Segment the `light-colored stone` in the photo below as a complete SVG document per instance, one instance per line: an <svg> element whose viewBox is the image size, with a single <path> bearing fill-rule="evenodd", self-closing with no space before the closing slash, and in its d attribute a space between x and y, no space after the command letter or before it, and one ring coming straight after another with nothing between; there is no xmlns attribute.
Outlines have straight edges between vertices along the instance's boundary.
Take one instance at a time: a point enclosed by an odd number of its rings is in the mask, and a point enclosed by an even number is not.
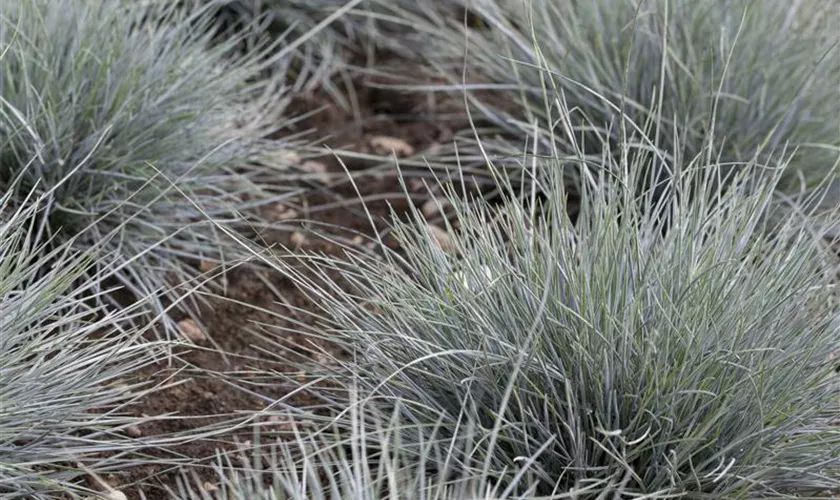
<svg viewBox="0 0 840 500"><path fill-rule="evenodd" d="M448 200L432 198L423 203L421 210L424 215L428 220L439 215L444 215L448 208L451 206Z"/></svg>
<svg viewBox="0 0 840 500"><path fill-rule="evenodd" d="M181 321L177 324L180 332L189 340L196 343L206 341L207 337L203 330L201 329L193 319L186 319Z"/></svg>
<svg viewBox="0 0 840 500"><path fill-rule="evenodd" d="M299 218L299 212L292 208L287 208L281 205L280 205L275 213L276 213L276 219L281 221L285 221Z"/></svg>
<svg viewBox="0 0 840 500"><path fill-rule="evenodd" d="M426 184L423 179L413 178L408 180L408 186L410 191L414 193L422 192L428 189Z"/></svg>
<svg viewBox="0 0 840 500"><path fill-rule="evenodd" d="M384 155L390 155L392 152L398 156L412 156L414 153L414 148L404 140L398 138L387 136L374 136L369 141L371 146L373 147L377 154Z"/></svg>
<svg viewBox="0 0 840 500"><path fill-rule="evenodd" d="M202 261L199 265L199 269L202 273L206 273L212 271L217 267L217 263L206 261Z"/></svg>
<svg viewBox="0 0 840 500"><path fill-rule="evenodd" d="M301 158L297 152L285 149L275 149L271 151L264 152L263 157L264 160L276 168L281 169L286 169L290 166L298 166L301 162Z"/></svg>
<svg viewBox="0 0 840 500"><path fill-rule="evenodd" d="M325 353L321 352L316 352L312 354L312 358L318 365L323 366L334 364L335 358Z"/></svg>
<svg viewBox="0 0 840 500"><path fill-rule="evenodd" d="M134 438L138 438L142 436L142 432L138 426L136 425L128 425L130 426L126 427L125 431L127 435Z"/></svg>
<svg viewBox="0 0 840 500"><path fill-rule="evenodd" d="M203 490L208 493L213 493L217 491L218 491L218 487L208 481L207 481L202 484L202 486Z"/></svg>
<svg viewBox="0 0 840 500"><path fill-rule="evenodd" d="M82 463L77 461L76 466L88 475L88 481L98 485L106 491L100 493L95 497L87 497L91 500L128 500L127 496L120 491L115 489L107 482Z"/></svg>
<svg viewBox="0 0 840 500"><path fill-rule="evenodd" d="M122 392L127 392L131 390L131 386L123 381L120 381L113 386L114 389L119 391Z"/></svg>
<svg viewBox="0 0 840 500"><path fill-rule="evenodd" d="M300 247L306 243L306 238L304 234L300 232L296 231L290 235L290 241L292 245L296 247Z"/></svg>
<svg viewBox="0 0 840 500"><path fill-rule="evenodd" d="M456 249L451 237L448 232L438 226L431 224L427 224L427 230L428 234L441 250L447 253L455 253Z"/></svg>
<svg viewBox="0 0 840 500"><path fill-rule="evenodd" d="M314 176L320 183L326 184L330 182L331 178L327 166L323 163L314 160L310 160L305 162L299 167L304 171Z"/></svg>
<svg viewBox="0 0 840 500"><path fill-rule="evenodd" d="M294 165L298 165L301 163L301 159L299 155L295 152L286 150L281 152L279 156L284 162L289 163Z"/></svg>
<svg viewBox="0 0 840 500"><path fill-rule="evenodd" d="M93 496L85 497L85 500L128 500L128 497L122 492L118 490L112 490L107 492L103 492L94 497Z"/></svg>

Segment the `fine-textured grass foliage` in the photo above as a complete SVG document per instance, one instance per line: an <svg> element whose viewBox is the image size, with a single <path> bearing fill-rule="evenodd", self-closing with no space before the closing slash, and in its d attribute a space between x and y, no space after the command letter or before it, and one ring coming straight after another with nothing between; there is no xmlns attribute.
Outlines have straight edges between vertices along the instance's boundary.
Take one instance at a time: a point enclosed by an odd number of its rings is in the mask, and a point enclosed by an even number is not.
<svg viewBox="0 0 840 500"><path fill-rule="evenodd" d="M837 35L840 13L832 3L815 0L794 2L691 0L597 0L591 1L513 0L454 0L446 2L421 2L395 12L388 20L400 23L408 34L402 44L407 50L423 46L422 55L435 74L460 92L465 82L477 117L488 120L517 139L528 135L535 123L544 128L552 127L542 95L547 91L556 97L562 91L571 108L579 108L586 118L581 134L593 131L616 142L623 120L652 128L650 134L662 149L670 152L674 164L683 163L703 151L722 162L748 162L758 153L765 162L784 148L798 153L792 157L783 189L801 188L796 179L804 175L808 188L820 182L834 166L840 153L840 51ZM457 4L474 14L465 28L464 19L449 15L450 5ZM601 141L586 142L586 148L598 155Z"/></svg>
<svg viewBox="0 0 840 500"><path fill-rule="evenodd" d="M212 23L205 11L179 11L172 3L99 0L24 0L0 3L0 187L19 199L31 190L47 193L44 234L57 246L70 239L81 249L107 239L102 251L115 254L115 279L136 297L146 297L165 288L168 302L181 300L184 288L196 287L197 261L219 262L232 258L234 249L215 230L216 224L245 227L251 209L277 200L292 190L278 183L278 144L265 138L283 123L279 113L286 98L282 87L258 79L266 46L233 61L226 58L237 39L211 45ZM166 302L156 301L155 313L163 313ZM97 260L90 272L97 273L105 261Z"/></svg>
<svg viewBox="0 0 840 500"><path fill-rule="evenodd" d="M320 34L324 41L331 39L348 49L359 50L358 44L366 42L376 34L377 24L368 22L360 26L355 22L355 16L335 15L376 7L366 0L188 0L205 4L215 2L219 8L217 14L221 20L233 24L238 24L262 17L264 21L275 34L290 29L300 32L332 16L333 20L329 29ZM350 47L354 42L356 47Z"/></svg>
<svg viewBox="0 0 840 500"><path fill-rule="evenodd" d="M816 186L840 165L840 52L835 29L840 15L830 2L739 0L316 0L0 0L0 498L85 498L101 487L81 480L153 465L198 466L196 457L157 458L140 450L217 439L254 424L254 442L218 454L215 483L193 469L164 487L173 498L209 500L644 498L736 499L821 497L840 490L840 307L836 287L840 259L831 239L840 209L828 210ZM344 49L376 59L375 48L405 58L393 67L426 64L412 73L411 90L445 91L468 104L474 128L460 132L468 161L479 160L495 199L475 197L470 171L453 164L434 191L449 239L429 231L427 207L396 215L387 234L345 249L345 254L269 254L244 233L267 222L256 213L300 193L283 171L293 142L278 139L290 93L315 87L340 96L332 75L345 70ZM308 317L300 296L282 300L292 311L274 326L260 324L259 343L234 353L243 365L208 368L230 387L242 382L253 396L265 383L309 380L270 406L304 393L307 406L215 416L213 424L162 437L160 428L132 429L143 384L135 374L165 356L199 378L205 361L174 357L144 335L159 324L174 332L169 312L195 314L207 263L227 264L250 256L276 268L321 309ZM256 352L283 362L275 373L260 372ZM811 192L798 198L779 191L798 192L800 177ZM333 355L320 347L330 340L343 350ZM450 160L441 154L426 174Z"/></svg>
<svg viewBox="0 0 840 500"><path fill-rule="evenodd" d="M402 425L402 409L396 406L390 416L383 414L370 402L353 400L345 415L318 431L295 428L291 436L267 443L268 438L257 431L252 445L243 450L244 463L220 456L215 467L218 477L213 490L208 492L194 475L183 474L176 491L169 491L173 500L347 500L383 500L387 499L422 500L508 500L533 498L531 488L522 486L526 493L513 494L514 488L495 484L481 474L480 466L471 471L462 464L469 463L474 435L467 422L457 435L447 438L435 434L441 428L433 423L423 428ZM300 415L283 415L283 420L302 423Z"/></svg>
<svg viewBox="0 0 840 500"><path fill-rule="evenodd" d="M120 429L137 422L137 418L122 416L119 409L139 393L121 382L138 369L153 362L153 345L138 345L139 332L125 326L134 312L127 310L108 314L99 308L91 307L87 298L95 292L93 282L78 289L74 285L83 276L102 279L92 268L93 258L99 258L103 267L113 261L106 253L73 251L71 241L61 246L49 245L37 236L41 200L35 200L26 208L12 209L8 192L0 202L0 284L0 496L6 498L49 499L61 492L75 491L81 494L88 489L75 485L75 479L84 473L75 467L79 462L98 472L129 464L128 452L142 448L142 444L122 434Z"/></svg>
<svg viewBox="0 0 840 500"><path fill-rule="evenodd" d="M247 46L261 40L287 39L297 47L291 52L286 45L278 48L289 53L278 66L271 65L266 69L270 73L295 74L301 92L310 92L316 89L329 93L336 103L347 109L352 105L347 98L347 89L341 88L350 84L347 72L346 52L360 43L368 29L359 29L353 22L344 22L344 15L363 0L181 0L182 8L189 9L209 5L216 24L223 28L222 36L246 36L245 51L249 50Z"/></svg>
<svg viewBox="0 0 840 500"><path fill-rule="evenodd" d="M539 495L565 492L575 498L776 498L823 493L840 485L840 428L836 427L840 392L829 357L839 345L832 282L837 264L803 214L775 214L773 193L783 172L746 164L720 188L724 167L697 161L685 165L662 186L639 193L639 172L662 162L651 138L636 137L620 141L618 151L603 149L601 164L589 164L579 146L575 156L525 157L522 168L548 172L531 193L519 198L503 175L498 178L508 197L498 206L451 191L453 252L447 253L431 240L420 215L393 228L403 252L385 251L384 260L349 252L350 262L314 255L303 268L280 265L328 312L338 336L354 354L353 361L330 360L344 365L335 382L358 384L360 397L404 406L402 426L441 423L437 435L455 436L460 422L472 422L478 444L470 455L483 471L505 484L523 457L536 457L522 484L533 485ZM566 167L584 171L580 214L572 223L562 177ZM558 132L572 129L574 118L560 113ZM349 292L330 277L337 272L353 287ZM606 172L617 174L607 183Z"/></svg>

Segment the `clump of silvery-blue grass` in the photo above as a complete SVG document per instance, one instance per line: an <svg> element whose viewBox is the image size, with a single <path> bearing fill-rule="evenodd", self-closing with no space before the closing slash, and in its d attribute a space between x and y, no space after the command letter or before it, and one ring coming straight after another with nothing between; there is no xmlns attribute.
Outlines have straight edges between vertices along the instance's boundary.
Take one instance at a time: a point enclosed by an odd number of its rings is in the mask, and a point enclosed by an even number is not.
<svg viewBox="0 0 840 500"><path fill-rule="evenodd" d="M428 71L442 82L434 86L408 82L411 90L455 90L459 98L466 87L474 117L495 124L504 135L520 139L529 135L535 124L548 130L552 125L542 96L547 92L556 97L562 92L571 108L580 108L586 117L577 134L597 139L584 142L586 151L597 155L604 134L617 143L622 127L634 123L646 129L661 148L670 152L672 164L686 163L700 152L723 164L749 162L757 153L765 163L779 157L772 154L785 148L796 153L789 158L789 169L781 187L794 192L801 188L800 178L812 189L834 168L840 154L840 101L836 87L840 77L840 47L835 33L840 17L834 5L816 0L796 2L676 0L603 0L587 1L452 0L415 3L411 7L391 2L380 2L382 8L391 4L392 15L386 19L403 27L402 47L422 47ZM448 14L453 3L471 12L471 19ZM485 134L483 147L490 148L490 134ZM551 144L542 144L542 151L552 151Z"/></svg>
<svg viewBox="0 0 840 500"><path fill-rule="evenodd" d="M695 158L654 187L640 191L642 173L663 164L655 137L638 136L621 140L615 151L605 142L599 163L592 163L579 145L575 154L523 157L522 170L543 170L529 193L520 196L502 173L497 177L506 199L494 205L450 188L445 201L453 207L447 243L431 237L421 214L392 228L402 248L375 258L349 250L344 261L315 255L300 267L277 264L322 306L335 335L352 354L349 359L331 359L320 373L333 373L339 388L352 383L362 399L403 407L400 425L420 429L435 422L435 436L454 437L468 421L476 444L469 455L480 472L505 485L517 478L540 494L564 493L573 498L781 498L822 494L840 485L840 388L832 359L840 343L835 295L836 256L827 248L818 229L801 210L776 210L774 193L784 172L753 161L728 174L724 165ZM573 222L564 184L564 169L582 171L580 211ZM566 112L557 121L557 134L572 130L575 120ZM323 395L341 412L341 398L323 388ZM517 466L524 460L530 464L519 478Z"/></svg>
<svg viewBox="0 0 840 500"><path fill-rule="evenodd" d="M91 305L89 298L97 293L94 281L77 287L82 278L101 280L105 277L93 268L95 258L103 266L114 262L108 251L95 247L85 252L75 251L72 240L59 245L38 237L38 231L43 199L29 198L25 207L13 208L13 192L6 192L0 200L0 365L0 497L46 499L62 494L91 494L79 481L89 470L101 473L135 465L131 455L145 447L143 443L126 435L128 427L141 421L123 411L140 393L139 388L124 384L133 373L155 361L155 348L152 344L141 345L137 342L142 332L127 325L137 311L107 312Z"/></svg>
<svg viewBox="0 0 840 500"><path fill-rule="evenodd" d="M45 252L70 240L79 250L93 246L110 255L114 280L138 298L166 290L164 297L153 304L155 313L162 314L170 303L187 310L184 291L200 285L198 262L217 263L236 258L236 249L219 236L218 223L238 231L260 221L253 214L257 208L287 196L294 188L282 182L288 145L267 138L285 122L281 112L288 97L280 81L257 79L274 46L255 47L251 54L229 59L236 38L211 44L212 22L206 9L178 10L174 3L97 0L25 0L0 4L0 188L12 191L12 202L19 202L28 192L47 193L40 231L48 242ZM106 261L97 259L88 271L92 276L101 271Z"/></svg>
<svg viewBox="0 0 840 500"><path fill-rule="evenodd" d="M276 50L287 54L278 63L268 65L265 72L286 75L293 73L297 75L298 90L304 92L327 91L336 102L347 110L351 104L347 99L347 90L342 87L349 84L347 52L360 50L358 46L367 36L371 23L362 28L356 27L355 23L345 22L345 15L361 4L364 0L182 0L180 8L189 9L207 7L211 11L215 27L222 28L219 34L222 40L229 36L244 37L239 49L248 51L253 44L261 41L283 39L289 41Z"/></svg>
<svg viewBox="0 0 840 500"><path fill-rule="evenodd" d="M471 468L463 463L471 463L470 454L476 444L468 421L457 435L449 437L435 435L439 427L433 423L424 428L403 425L402 410L398 404L390 414L384 414L370 401L353 400L342 417L333 421L312 415L303 419L301 414L275 414L282 426L291 427L283 438L272 441L272 424L266 424L256 430L253 440L239 452L240 461L220 454L214 467L217 477L214 481L202 481L195 474L185 473L169 492L172 499L257 500L339 500L348 499L367 500L392 499L421 500L524 500L533 498L533 488L515 481L514 487L501 485L481 473L480 463ZM310 419L328 421L327 426L314 425ZM524 459L519 470L527 470L529 464ZM525 492L514 493L517 488Z"/></svg>

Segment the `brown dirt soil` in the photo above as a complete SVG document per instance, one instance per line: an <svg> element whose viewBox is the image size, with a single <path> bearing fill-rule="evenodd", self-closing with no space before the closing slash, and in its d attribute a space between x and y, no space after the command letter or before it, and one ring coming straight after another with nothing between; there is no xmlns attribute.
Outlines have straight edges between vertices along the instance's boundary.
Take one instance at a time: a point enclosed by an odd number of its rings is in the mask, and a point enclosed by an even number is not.
<svg viewBox="0 0 840 500"><path fill-rule="evenodd" d="M211 298L201 313L201 323L206 326L208 338L169 364L164 362L141 373L137 380L176 385L154 392L133 408L136 415L170 415L174 417L148 422L137 429L144 438L196 431L266 407L278 399L294 405L309 406L314 402L304 393L284 400L295 387L280 377L264 380L258 375L270 372L287 373L293 381L296 361L305 360L312 341L308 336L285 332L302 328L296 321L312 326L313 318L299 310L313 310L313 306L290 281L276 273L240 268L226 274L227 286L225 298ZM327 95L315 94L302 97L292 104L291 115L326 108L298 124L299 129L313 129L318 136L330 135L323 143L332 147L367 154L389 154L377 147L377 137L386 136L402 140L416 152L452 140L451 130L424 118L423 107L429 103L387 91L361 88L357 94L361 120L336 106ZM161 465L150 465L125 475L110 475L104 479L133 499L169 500L165 485L177 492L177 469L172 463L187 459L211 460L219 452L235 452L237 443L251 438L251 429L247 427L236 433L227 433L147 452L161 461ZM314 182L311 192L293 208L300 218L347 229L346 238L351 241L354 234L371 235L373 231L359 200L340 163L332 156L317 158L339 181L326 186ZM385 228L390 206L398 213L407 209L409 205L393 172L388 175L374 173L357 177L356 183L363 197L377 197L367 204L379 228ZM288 231L268 231L258 236L266 242L338 255L339 247L326 239L309 233L302 227L303 238ZM371 166L371 162L351 158L344 161L348 170L358 173ZM254 334L255 322L276 327L271 338ZM423 186L415 183L411 189L418 205L428 196ZM209 469L199 473L200 481L214 482L216 475ZM324 342L320 347L336 355L337 348ZM331 205L325 210L312 210L326 204Z"/></svg>

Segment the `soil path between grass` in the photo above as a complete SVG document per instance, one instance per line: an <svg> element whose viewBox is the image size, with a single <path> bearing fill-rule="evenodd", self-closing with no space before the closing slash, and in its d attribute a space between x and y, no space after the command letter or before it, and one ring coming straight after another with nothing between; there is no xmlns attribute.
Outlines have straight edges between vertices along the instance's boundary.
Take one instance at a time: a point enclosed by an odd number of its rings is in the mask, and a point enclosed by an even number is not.
<svg viewBox="0 0 840 500"><path fill-rule="evenodd" d="M312 310L314 305L289 281L276 273L240 268L228 272L224 299L214 298L203 309L200 322L207 326L209 339L197 342L197 348L180 354L180 361L159 364L140 372L138 380L173 385L143 398L133 409L136 415L169 415L177 417L151 421L132 431L145 438L194 431L263 409L274 400L284 399L296 388L277 377L266 381L266 373L288 373L293 380L296 368L267 354L281 350L275 342L304 360L312 340L290 332L270 339L254 334L259 324L277 326L275 332L300 329L299 322L312 325L313 317L293 309ZM310 130L314 137L330 136L322 143L332 149L382 156L386 165L390 147L398 153L417 152L452 139L450 130L424 118L425 101L387 91L362 88L358 92L359 116L344 110L325 94L317 93L297 98L290 106L290 115L315 112L297 125L299 131ZM337 244L306 230L319 224L342 229L348 240L364 244L362 235L373 236L373 230L354 187L348 182L345 167L356 174L372 165L370 161L348 158L339 161L329 154L313 160L324 166L333 179L327 184L314 181L310 193L285 207L274 207L263 215L288 225L290 219L307 219L299 231L268 231L258 236L267 243L340 256L341 250ZM395 172L356 176L356 184L379 228L384 228L392 207L397 213L404 212L409 205ZM176 491L179 474L175 465L148 465L127 475L112 475L104 479L127 494L130 499L171 500L164 486ZM251 427L238 432L227 433L165 450L151 451L165 462L198 460L209 466L218 453L235 453L239 444L251 438ZM212 491L217 477L211 467L197 469L199 481ZM420 182L409 185L418 206L428 195L427 188ZM303 392L283 402L305 406L312 403ZM337 356L336 348L327 342L320 347ZM222 352L213 348L214 342Z"/></svg>

